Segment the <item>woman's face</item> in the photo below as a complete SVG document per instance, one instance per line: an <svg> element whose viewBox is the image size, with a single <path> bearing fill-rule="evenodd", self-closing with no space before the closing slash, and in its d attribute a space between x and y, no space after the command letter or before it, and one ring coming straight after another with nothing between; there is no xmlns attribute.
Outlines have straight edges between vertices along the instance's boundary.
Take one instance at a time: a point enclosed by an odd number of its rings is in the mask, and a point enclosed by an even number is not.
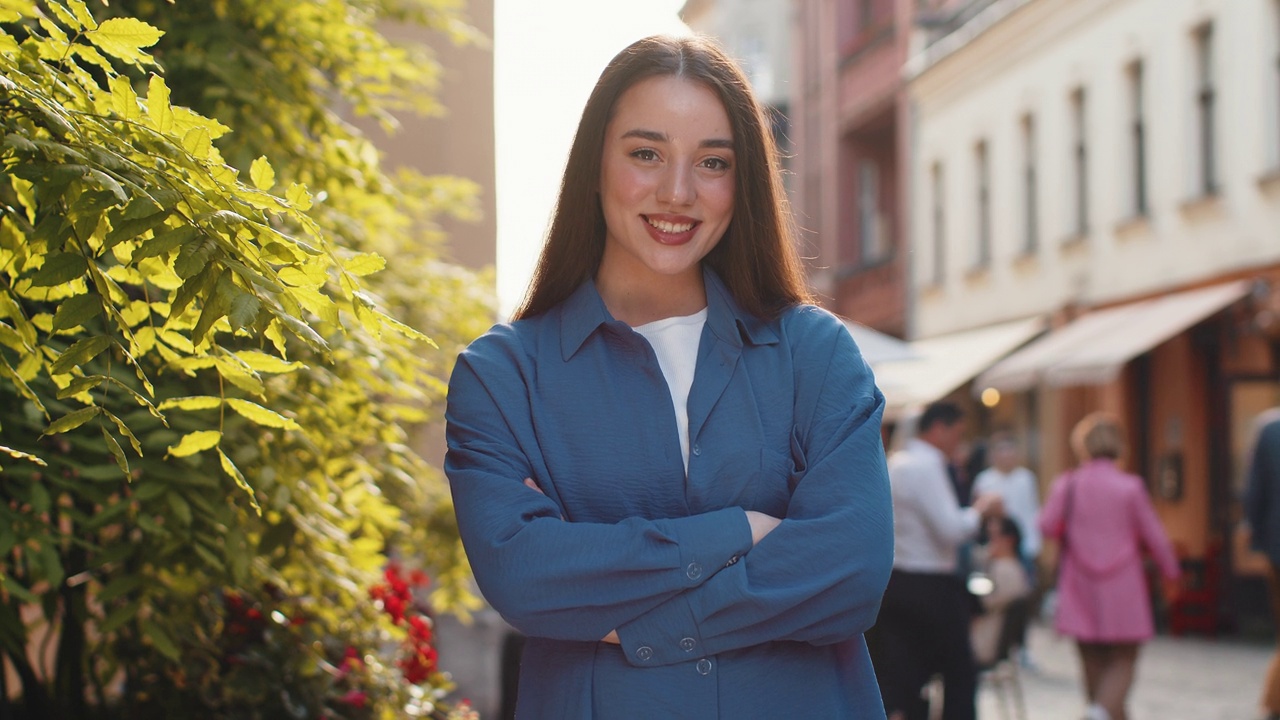
<svg viewBox="0 0 1280 720"><path fill-rule="evenodd" d="M606 241L601 270L638 279L647 277L659 280L700 273L699 263L721 239L732 218L735 189L733 138L729 116L716 94L702 84L669 75L639 81L620 96L606 130L602 157L600 196L606 225Z"/></svg>

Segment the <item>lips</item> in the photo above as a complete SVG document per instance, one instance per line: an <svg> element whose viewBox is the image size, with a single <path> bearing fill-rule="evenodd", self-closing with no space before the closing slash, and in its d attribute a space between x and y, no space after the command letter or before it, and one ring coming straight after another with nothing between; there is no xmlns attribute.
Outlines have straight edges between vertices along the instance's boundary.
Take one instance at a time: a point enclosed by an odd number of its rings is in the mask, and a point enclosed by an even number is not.
<svg viewBox="0 0 1280 720"><path fill-rule="evenodd" d="M686 243L692 239L697 228L702 223L694 219L682 216L670 216L642 215L649 233L654 239L663 244L670 245L677 245Z"/></svg>

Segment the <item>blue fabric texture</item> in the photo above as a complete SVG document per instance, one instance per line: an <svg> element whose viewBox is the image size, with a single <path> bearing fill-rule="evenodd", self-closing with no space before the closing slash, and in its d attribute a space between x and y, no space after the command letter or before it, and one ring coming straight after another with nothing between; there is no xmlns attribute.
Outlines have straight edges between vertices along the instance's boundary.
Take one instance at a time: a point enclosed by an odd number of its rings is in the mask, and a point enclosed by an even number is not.
<svg viewBox="0 0 1280 720"><path fill-rule="evenodd" d="M528 636L521 672L518 717L539 720L662 718L885 718L862 633L874 623L893 562L892 510L880 429L884 400L850 335L836 317L816 307L801 305L768 322L741 311L715 273L705 270L708 311L688 406L691 453L686 478L671 399L655 356L646 339L612 318L591 281L545 315L495 327L461 353L449 385L446 462L461 536L481 592L509 623ZM753 548L745 509L784 518L778 527ZM598 642L616 629L622 645ZM534 479L546 495L522 485L525 478Z"/></svg>

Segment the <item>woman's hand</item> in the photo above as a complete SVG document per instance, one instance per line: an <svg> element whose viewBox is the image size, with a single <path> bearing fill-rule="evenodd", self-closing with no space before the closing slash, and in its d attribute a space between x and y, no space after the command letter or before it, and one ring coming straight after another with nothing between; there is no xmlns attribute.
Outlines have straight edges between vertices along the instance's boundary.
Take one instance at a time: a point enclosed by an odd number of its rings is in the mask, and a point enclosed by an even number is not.
<svg viewBox="0 0 1280 720"><path fill-rule="evenodd" d="M545 493L532 478L525 478L523 482L526 486L532 489L545 496ZM565 519L563 514L561 514L559 519L563 520Z"/></svg>
<svg viewBox="0 0 1280 720"><path fill-rule="evenodd" d="M753 547L757 544L774 529L781 523L780 519L760 512L747 510L749 511L745 511L751 530Z"/></svg>

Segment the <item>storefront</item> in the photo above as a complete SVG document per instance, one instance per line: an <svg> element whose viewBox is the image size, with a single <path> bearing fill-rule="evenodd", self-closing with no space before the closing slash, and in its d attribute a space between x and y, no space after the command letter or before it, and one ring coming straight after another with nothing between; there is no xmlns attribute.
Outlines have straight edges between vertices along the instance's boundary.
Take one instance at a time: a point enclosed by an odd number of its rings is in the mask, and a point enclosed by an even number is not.
<svg viewBox="0 0 1280 720"><path fill-rule="evenodd" d="M1146 478L1156 509L1190 572L1180 592L1183 602L1162 609L1167 628L1181 632L1253 631L1269 625L1257 556L1247 552L1240 524L1242 495L1253 419L1264 408L1280 405L1280 318L1280 274L1275 269L1078 314L995 364L973 381L974 395L1000 393L990 412L989 424L1015 429L1025 440L1044 489L1073 462L1067 440L1072 426L1087 413L1101 409L1118 415L1128 430L1128 468Z"/></svg>

